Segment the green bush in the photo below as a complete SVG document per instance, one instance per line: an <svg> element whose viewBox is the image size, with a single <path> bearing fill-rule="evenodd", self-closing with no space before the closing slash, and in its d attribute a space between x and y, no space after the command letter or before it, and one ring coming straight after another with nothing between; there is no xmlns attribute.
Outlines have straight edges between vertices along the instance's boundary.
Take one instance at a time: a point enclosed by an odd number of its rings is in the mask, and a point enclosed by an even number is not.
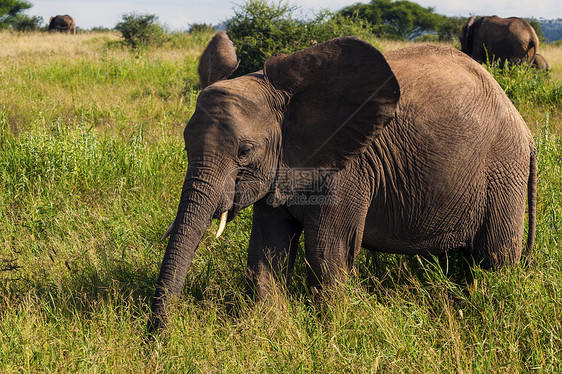
<svg viewBox="0 0 562 374"><path fill-rule="evenodd" d="M403 39L412 40L422 35L427 32L432 32L437 30L443 16L434 13L434 8L430 7L425 8L414 2L403 0L398 1L386 0L372 0L369 4L358 3L346 7L338 12L345 16L355 16L365 20L371 24L372 30L377 36L394 39Z"/></svg>
<svg viewBox="0 0 562 374"><path fill-rule="evenodd" d="M562 101L562 82L558 80L554 80L550 79L550 72L532 68L527 65L510 64L508 61L503 62L496 61L486 64L487 68L509 97L515 104L520 109L525 106L540 106L553 111L559 110L559 106Z"/></svg>
<svg viewBox="0 0 562 374"><path fill-rule="evenodd" d="M189 26L188 32L189 34L202 33L207 33L216 32L216 31L215 27L209 24L203 23L194 23Z"/></svg>
<svg viewBox="0 0 562 374"><path fill-rule="evenodd" d="M38 31L42 29L43 25L43 18L40 16L33 16L31 17L27 15L23 14L19 14L13 18L11 24L13 29L17 31Z"/></svg>
<svg viewBox="0 0 562 374"><path fill-rule="evenodd" d="M444 41L456 41L460 37L462 30L463 25L467 22L467 17L445 17L445 15L437 28L437 32L439 37L439 40Z"/></svg>
<svg viewBox="0 0 562 374"><path fill-rule="evenodd" d="M284 3L273 4L263 0L250 0L236 9L233 17L226 21L226 31L234 44L239 58L241 62L236 74L241 75L256 71L261 69L265 60L274 55L282 53L290 53L339 36L365 36L369 35L367 22L324 11L319 14L312 20L299 20L293 15L297 7Z"/></svg>
<svg viewBox="0 0 562 374"><path fill-rule="evenodd" d="M437 34L428 33L424 34L415 38L414 41L414 42L423 43L435 43L439 42L440 38L438 34Z"/></svg>
<svg viewBox="0 0 562 374"><path fill-rule="evenodd" d="M30 2L23 0L0 0L0 29L6 29L12 26L14 21L16 21L18 17L22 16L22 12L32 7L32 5Z"/></svg>
<svg viewBox="0 0 562 374"><path fill-rule="evenodd" d="M164 40L165 31L163 29L157 22L158 16L150 14L144 14L128 13L122 15L122 20L115 26L115 30L121 32L125 44L135 50L144 49L151 45L161 45Z"/></svg>

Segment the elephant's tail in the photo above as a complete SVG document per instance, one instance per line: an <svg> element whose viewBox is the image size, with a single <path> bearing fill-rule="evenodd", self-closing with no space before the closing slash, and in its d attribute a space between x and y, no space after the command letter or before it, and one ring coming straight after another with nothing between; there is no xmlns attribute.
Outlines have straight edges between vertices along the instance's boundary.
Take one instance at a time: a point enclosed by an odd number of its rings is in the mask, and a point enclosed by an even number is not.
<svg viewBox="0 0 562 374"><path fill-rule="evenodd" d="M527 189L528 194L527 198L528 202L528 232L526 249L525 254L528 262L532 254L532 247L533 247L536 229L536 206L537 184L537 153L534 141L531 141L530 148L531 148L530 161L530 170Z"/></svg>

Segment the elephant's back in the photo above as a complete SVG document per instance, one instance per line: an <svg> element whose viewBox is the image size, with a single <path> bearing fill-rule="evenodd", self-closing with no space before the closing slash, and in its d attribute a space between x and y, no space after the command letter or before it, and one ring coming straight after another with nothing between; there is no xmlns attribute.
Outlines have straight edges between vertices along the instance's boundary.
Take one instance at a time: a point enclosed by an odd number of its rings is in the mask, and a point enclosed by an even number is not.
<svg viewBox="0 0 562 374"><path fill-rule="evenodd" d="M414 115L421 126L423 122L442 123L465 119L460 125L468 125L466 119L470 119L470 126L475 126L481 130L495 133L499 130L529 134L528 128L516 109L503 90L491 75L483 66L461 51L447 46L426 44L389 52L385 56L400 85L401 95L397 113L411 112L415 109ZM498 128L498 122L503 122L502 127Z"/></svg>

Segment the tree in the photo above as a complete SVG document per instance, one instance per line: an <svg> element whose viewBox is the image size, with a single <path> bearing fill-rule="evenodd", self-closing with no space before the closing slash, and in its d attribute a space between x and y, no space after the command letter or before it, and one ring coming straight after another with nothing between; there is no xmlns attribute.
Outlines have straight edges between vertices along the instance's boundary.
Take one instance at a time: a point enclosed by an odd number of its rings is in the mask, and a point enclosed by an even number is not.
<svg viewBox="0 0 562 374"><path fill-rule="evenodd" d="M458 40L462 30L463 25L467 22L467 17L449 17L443 16L443 18L437 29L439 40L444 41L451 41Z"/></svg>
<svg viewBox="0 0 562 374"><path fill-rule="evenodd" d="M4 29L10 27L15 20L17 20L17 16L22 12L32 7L32 4L27 1L23 0L0 0L0 29Z"/></svg>
<svg viewBox="0 0 562 374"><path fill-rule="evenodd" d="M29 16L25 14L19 14L14 17L11 23L12 28L17 31L38 31L42 29L44 21L43 22L43 17L39 16Z"/></svg>
<svg viewBox="0 0 562 374"><path fill-rule="evenodd" d="M427 32L436 31L442 20L442 16L434 13L434 8L430 7L425 8L415 3L404 0L399 1L385 0L373 0L368 4L356 4L343 8L339 13L345 16L355 16L363 19L373 25L372 30L375 35L386 37L392 37L406 39L413 39Z"/></svg>
<svg viewBox="0 0 562 374"><path fill-rule="evenodd" d="M125 44L129 46L134 50L142 50L151 45L156 45L163 42L165 33L162 27L157 22L158 16L151 14L144 14L128 13L122 15L122 20L115 26L115 30L121 32Z"/></svg>
<svg viewBox="0 0 562 374"><path fill-rule="evenodd" d="M240 64L234 75L242 75L259 70L263 67L263 63L271 56L282 53L289 54L299 50L336 37L353 35L361 37L367 35L370 26L363 21L328 12L320 12L313 20L304 20L298 19L293 15L298 8L282 1L275 3L262 0L248 0L245 4L236 7L234 16L226 21L226 30L236 49Z"/></svg>

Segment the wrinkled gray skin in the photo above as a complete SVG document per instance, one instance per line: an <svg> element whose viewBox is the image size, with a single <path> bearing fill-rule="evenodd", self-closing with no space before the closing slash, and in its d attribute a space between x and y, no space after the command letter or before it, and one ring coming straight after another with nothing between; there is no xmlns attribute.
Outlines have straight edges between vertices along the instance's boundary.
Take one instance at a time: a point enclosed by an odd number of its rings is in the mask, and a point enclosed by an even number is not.
<svg viewBox="0 0 562 374"><path fill-rule="evenodd" d="M251 294L262 299L280 283L286 282L294 263L299 237L303 231L309 284L314 294L334 285L352 266L360 247L383 252L414 254L439 254L461 249L483 267L494 268L518 262L521 257L526 200L529 196L529 234L526 248L532 249L535 228L536 156L534 141L523 119L490 74L480 65L457 50L443 46L421 45L383 55L368 43L354 38L339 38L287 55L280 55L266 60L263 71L211 84L200 93L195 112L183 131L189 162L178 209L152 301L151 329L157 329L164 323L169 300L180 293L196 249L211 220L227 210L229 222L245 207L253 204L253 225L249 244L246 276ZM311 188L323 172L336 169L332 183L319 183L320 188ZM331 201L313 201L313 196L330 197Z"/></svg>
<svg viewBox="0 0 562 374"><path fill-rule="evenodd" d="M502 18L495 16L489 16L478 18L472 16L463 27L460 38L461 46L461 50L479 62L485 62L488 56L491 62L495 59L507 60L512 63L533 62L539 46L539 41L536 32L528 22L518 17Z"/></svg>
<svg viewBox="0 0 562 374"><path fill-rule="evenodd" d="M535 57L535 59L532 64L533 67L543 70L548 71L550 70L550 66L546 59L541 55L539 54L538 53Z"/></svg>
<svg viewBox="0 0 562 374"><path fill-rule="evenodd" d="M76 33L76 25L72 17L68 15L56 15L58 16L51 17L49 21L49 26L48 28L49 32L62 32L74 34Z"/></svg>

